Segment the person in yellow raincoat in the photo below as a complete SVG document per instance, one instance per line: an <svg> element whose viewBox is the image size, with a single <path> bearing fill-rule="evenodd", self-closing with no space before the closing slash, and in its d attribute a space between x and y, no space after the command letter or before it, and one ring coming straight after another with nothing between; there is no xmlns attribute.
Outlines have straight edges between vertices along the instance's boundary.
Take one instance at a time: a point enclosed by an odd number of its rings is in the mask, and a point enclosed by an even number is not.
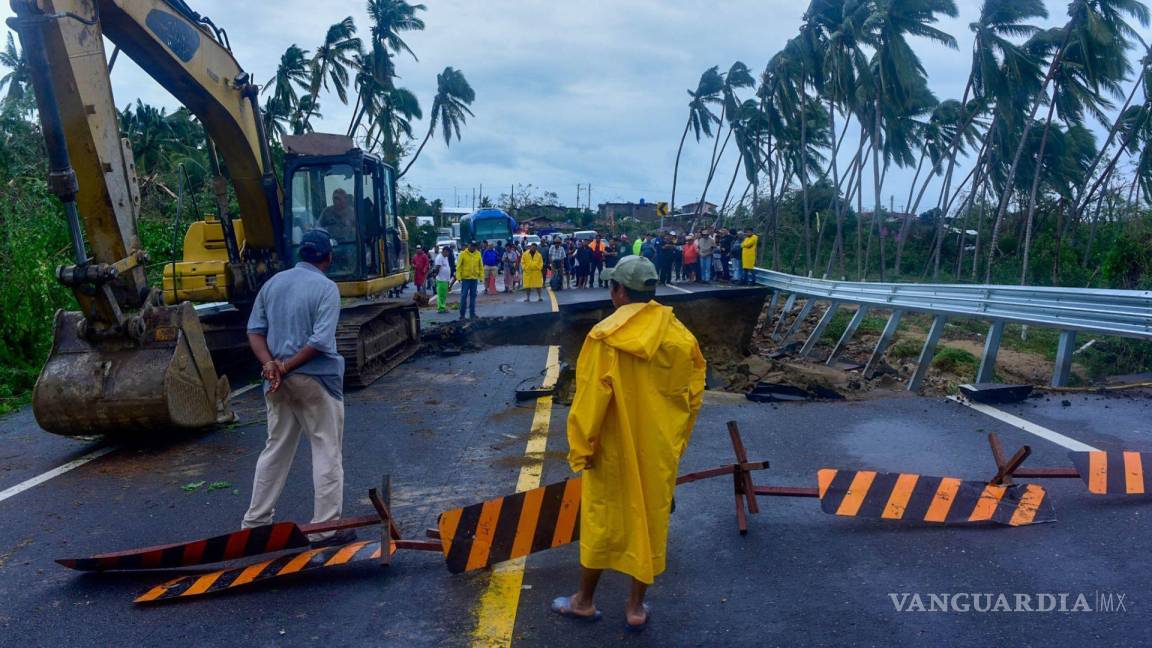
<svg viewBox="0 0 1152 648"><path fill-rule="evenodd" d="M745 285L750 285L754 283L754 271L756 260L759 237L754 232L753 228L747 228L745 237L741 245L742 249L741 262L743 270L741 283Z"/></svg>
<svg viewBox="0 0 1152 648"><path fill-rule="evenodd" d="M641 256L628 256L606 271L615 312L597 324L587 336L578 359L575 396L568 419L569 463L573 471L582 473L580 536L581 585L578 594L553 600L552 610L565 616L585 620L601 618L592 599L602 570L610 569L631 575L633 582L625 610L628 630L639 631L647 625L648 609L644 602L645 590L665 568L666 548L672 501L679 461L687 446L702 401L706 364L696 339L668 308L652 300L659 277L653 263Z"/></svg>
<svg viewBox="0 0 1152 648"><path fill-rule="evenodd" d="M538 244L532 243L521 259L521 265L523 276L523 284L526 294L524 301L531 302L532 289L536 290L539 301L543 301L542 294L544 259L538 248Z"/></svg>

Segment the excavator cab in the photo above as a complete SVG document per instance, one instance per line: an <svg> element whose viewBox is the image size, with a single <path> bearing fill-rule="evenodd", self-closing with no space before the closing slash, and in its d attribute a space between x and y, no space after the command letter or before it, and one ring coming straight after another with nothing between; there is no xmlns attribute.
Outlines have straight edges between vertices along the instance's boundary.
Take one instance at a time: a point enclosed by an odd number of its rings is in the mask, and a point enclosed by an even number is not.
<svg viewBox="0 0 1152 648"><path fill-rule="evenodd" d="M393 170L376 158L350 146L349 148L338 155L312 155L290 154L285 161L285 235L286 259L295 259L303 233L315 228L324 228L334 241L333 264L328 273L331 278L345 286L341 293L347 297L367 296L360 283L373 282L400 271L405 257L405 243L397 225ZM297 141L295 151L302 145Z"/></svg>
<svg viewBox="0 0 1152 648"><path fill-rule="evenodd" d="M414 352L419 342L418 311L409 303L381 301L382 296L397 295L407 281L407 234L397 214L394 168L356 147L350 137L313 133L285 137L283 257L288 264L297 259L300 241L306 231L318 228L326 230L333 241L333 263L326 274L337 283L344 301L337 339L339 350L346 360L345 383L351 386L365 386Z"/></svg>

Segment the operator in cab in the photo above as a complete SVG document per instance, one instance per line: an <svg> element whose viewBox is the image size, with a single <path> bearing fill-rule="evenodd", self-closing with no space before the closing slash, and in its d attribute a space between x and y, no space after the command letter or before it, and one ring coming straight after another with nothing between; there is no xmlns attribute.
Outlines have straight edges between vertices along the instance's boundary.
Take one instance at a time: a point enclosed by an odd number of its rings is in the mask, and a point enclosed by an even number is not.
<svg viewBox="0 0 1152 648"><path fill-rule="evenodd" d="M330 233L333 238L340 242L350 242L356 240L356 216L350 199L346 191L340 187L332 192L332 204L324 209L320 218L319 227Z"/></svg>

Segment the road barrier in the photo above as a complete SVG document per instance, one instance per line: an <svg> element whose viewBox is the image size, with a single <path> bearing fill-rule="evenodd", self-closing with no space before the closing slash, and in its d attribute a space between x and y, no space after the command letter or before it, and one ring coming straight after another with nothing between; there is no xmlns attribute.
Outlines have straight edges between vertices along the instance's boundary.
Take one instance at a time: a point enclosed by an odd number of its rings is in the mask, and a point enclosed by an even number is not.
<svg viewBox="0 0 1152 648"><path fill-rule="evenodd" d="M963 480L957 478L925 476L907 473L881 473L870 471L823 469L818 474L821 508L826 513L842 516L943 523L964 523L993 522L1010 526L1018 526L1055 521L1055 512L1042 487L1033 484L1014 486Z"/></svg>
<svg viewBox="0 0 1152 648"><path fill-rule="evenodd" d="M998 436L991 432L988 438L998 470L991 483L1011 485L1013 478L1030 478L1051 479L1055 478L1080 479L1085 483L1090 493L1096 495L1111 495L1144 496L1152 495L1152 471L1147 470L1144 466L1152 466L1152 453L1124 450L1102 451L1073 451L1068 454L1072 467L1058 467L1021 468L1022 460L1005 461L1003 449ZM1030 452L1027 445L1016 456Z"/></svg>
<svg viewBox="0 0 1152 648"><path fill-rule="evenodd" d="M829 305L801 349L801 356L808 356L842 304L857 304L858 310L825 362L833 364L870 310L881 309L892 313L864 370L865 377L873 376L905 312L931 313L934 318L914 372L908 383L908 390L919 391L945 324L949 318L974 318L990 322L976 382L985 383L993 381L996 358L1005 324L1014 323L1057 329L1060 333L1052 386L1067 386L1077 332L1084 332L1152 340L1152 291L1142 291L989 285L918 284L833 281L807 278L756 268L754 272L755 282L775 290L768 309L771 318L782 294L787 296L772 334L782 343L791 338L819 301L826 301ZM805 302L789 327L780 332L800 297Z"/></svg>

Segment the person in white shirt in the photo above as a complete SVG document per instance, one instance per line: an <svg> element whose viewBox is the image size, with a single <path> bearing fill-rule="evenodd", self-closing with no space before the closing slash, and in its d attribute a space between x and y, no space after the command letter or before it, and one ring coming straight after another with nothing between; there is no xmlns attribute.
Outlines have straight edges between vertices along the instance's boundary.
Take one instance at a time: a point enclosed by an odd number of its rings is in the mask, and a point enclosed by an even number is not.
<svg viewBox="0 0 1152 648"><path fill-rule="evenodd" d="M447 295L451 285L452 278L452 270L448 255L449 251L448 246L444 246L436 257L433 262L432 273L435 278L436 284L436 290L437 312L442 313L446 312L446 307Z"/></svg>

